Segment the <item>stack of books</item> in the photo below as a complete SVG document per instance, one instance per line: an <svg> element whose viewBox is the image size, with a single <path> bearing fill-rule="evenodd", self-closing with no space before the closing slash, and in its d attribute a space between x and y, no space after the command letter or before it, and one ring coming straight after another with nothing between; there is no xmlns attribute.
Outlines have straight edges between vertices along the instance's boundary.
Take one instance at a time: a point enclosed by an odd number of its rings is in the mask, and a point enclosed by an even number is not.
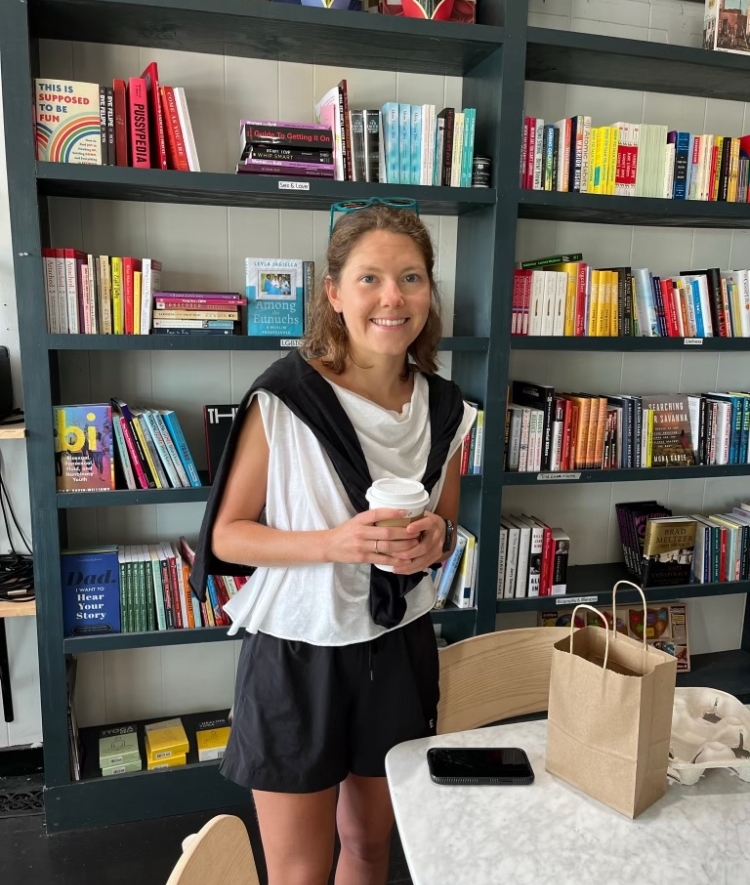
<svg viewBox="0 0 750 885"><path fill-rule="evenodd" d="M53 420L58 491L99 491L127 488L157 489L199 487L201 482L177 417L174 410L132 409L122 400L114 399L110 402L54 408Z"/></svg>
<svg viewBox="0 0 750 885"><path fill-rule="evenodd" d="M461 451L460 471L461 475L478 475L482 473L483 463L484 411L478 407L476 403L469 403L477 408L477 417L471 429L462 442Z"/></svg>
<svg viewBox="0 0 750 885"><path fill-rule="evenodd" d="M70 550L61 552L61 571L63 591L64 629L66 636L82 636L105 633L131 633L220 626L227 627L231 624L222 607L247 583L244 577L209 576L206 603L201 603L190 591L189 578L194 552L185 539L181 538L179 542L167 542L145 545L108 546L86 550Z"/></svg>
<svg viewBox="0 0 750 885"><path fill-rule="evenodd" d="M240 126L240 160L236 168L237 173L314 178L334 178L334 141L330 126L305 123L243 120Z"/></svg>
<svg viewBox="0 0 750 885"><path fill-rule="evenodd" d="M750 337L750 272L746 269L723 271L719 268L700 269L662 277L651 273L648 268L621 267L604 269L593 269L583 261L581 252L570 255L560 255L524 262L515 270L511 333L524 336L661 337L703 338L714 337Z"/></svg>
<svg viewBox="0 0 750 885"><path fill-rule="evenodd" d="M693 583L717 583L750 580L750 504L742 503L730 511L706 516L699 514L674 516L671 510L652 500L617 505L616 510L626 568L642 582L644 587L677 586Z"/></svg>
<svg viewBox="0 0 750 885"><path fill-rule="evenodd" d="M102 776L110 776L133 772L142 770L142 759L139 746L137 728L134 724L112 728L105 728L100 732L99 745L99 765Z"/></svg>
<svg viewBox="0 0 750 885"><path fill-rule="evenodd" d="M479 555L477 537L460 525L457 527L456 544L454 550L450 557L430 573L437 592L435 609L443 609L448 601L462 609L474 607L475 603L475 590Z"/></svg>
<svg viewBox="0 0 750 885"><path fill-rule="evenodd" d="M567 590L567 573L570 545L570 538L562 529L550 527L534 516L502 516L501 521L497 591L497 599L564 595Z"/></svg>
<svg viewBox="0 0 750 885"><path fill-rule="evenodd" d="M566 471L577 470L739 464L750 464L750 392L671 393L655 395L600 395L588 393L556 393L554 387L514 381L506 419L506 470L514 472Z"/></svg>
<svg viewBox="0 0 750 885"><path fill-rule="evenodd" d="M164 335L200 335L204 334L223 335L237 334L241 331L240 308L248 302L237 293L158 291L154 293L153 334Z"/></svg>
<svg viewBox="0 0 750 885"><path fill-rule="evenodd" d="M144 730L144 736L147 758L147 769L151 771L179 767L186 765L189 748L189 742L181 719L175 718L145 725Z"/></svg>
<svg viewBox="0 0 750 885"><path fill-rule="evenodd" d="M162 263L155 259L86 254L78 250L66 248L42 248L48 331L53 334L148 334L151 329L154 294L161 289Z"/></svg>
<svg viewBox="0 0 750 885"><path fill-rule="evenodd" d="M664 125L618 122L612 125L592 127L592 117L579 115L550 124L539 118L525 117L521 164L521 187L525 189L704 201L747 202L750 183L750 135L735 137L670 130Z"/></svg>
<svg viewBox="0 0 750 885"><path fill-rule="evenodd" d="M477 109L469 108L460 111L448 107L437 113L435 105L413 105L390 101L380 109L349 109L348 82L343 80L322 97L315 107L316 121L332 131L334 172L336 180L345 180L418 185L471 186Z"/></svg>
<svg viewBox="0 0 750 885"><path fill-rule="evenodd" d="M74 81L35 79L35 117L37 160L94 165L112 165L183 171L201 171L184 88L159 85L158 66L153 61L139 77L132 77L127 80L115 79L110 86Z"/></svg>

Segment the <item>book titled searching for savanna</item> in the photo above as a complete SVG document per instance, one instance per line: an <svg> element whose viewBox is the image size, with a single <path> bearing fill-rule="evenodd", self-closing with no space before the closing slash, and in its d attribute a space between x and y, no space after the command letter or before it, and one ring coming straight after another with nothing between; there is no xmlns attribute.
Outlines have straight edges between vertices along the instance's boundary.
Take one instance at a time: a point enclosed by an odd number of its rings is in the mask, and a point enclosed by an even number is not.
<svg viewBox="0 0 750 885"><path fill-rule="evenodd" d="M102 148L99 104L100 88L98 84L71 81L35 79L35 120L37 161L63 162L92 165L102 165Z"/></svg>
<svg viewBox="0 0 750 885"><path fill-rule="evenodd" d="M56 473L58 491L94 491L111 490L115 488L115 476L113 451L112 413L109 404L91 404L54 408L53 421Z"/></svg>

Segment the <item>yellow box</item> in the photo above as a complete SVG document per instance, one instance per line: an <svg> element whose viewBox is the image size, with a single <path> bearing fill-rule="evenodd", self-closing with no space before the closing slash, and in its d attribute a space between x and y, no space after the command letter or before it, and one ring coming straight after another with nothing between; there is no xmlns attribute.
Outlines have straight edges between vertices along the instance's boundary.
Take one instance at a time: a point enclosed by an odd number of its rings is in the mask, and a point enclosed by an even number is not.
<svg viewBox="0 0 750 885"><path fill-rule="evenodd" d="M181 755L178 755L156 761L148 760L147 763L147 770L150 771L171 769L178 767L185 766L187 762L187 757L185 753Z"/></svg>
<svg viewBox="0 0 750 885"><path fill-rule="evenodd" d="M228 742L231 729L227 726L223 727L216 727L205 730L198 730L196 733L196 740L199 762L217 760L223 758Z"/></svg>
<svg viewBox="0 0 750 885"><path fill-rule="evenodd" d="M144 727L147 759L150 763L186 754L190 748L187 736L181 721L179 718L148 724Z"/></svg>

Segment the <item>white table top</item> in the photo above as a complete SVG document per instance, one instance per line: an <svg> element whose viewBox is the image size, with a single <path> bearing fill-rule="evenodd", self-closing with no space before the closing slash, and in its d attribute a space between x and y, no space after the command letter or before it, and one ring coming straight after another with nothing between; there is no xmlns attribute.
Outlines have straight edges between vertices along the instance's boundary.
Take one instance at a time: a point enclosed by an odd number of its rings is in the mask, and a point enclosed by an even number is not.
<svg viewBox="0 0 750 885"><path fill-rule="evenodd" d="M387 755L386 770L400 835L414 885L692 885L747 885L750 881L750 785L725 770L708 771L695 786L685 787L670 781L666 795L633 821L577 791L545 771L546 720L499 726L409 742L396 747ZM526 750L536 777L532 786L482 787L438 786L430 780L425 753L430 746L461 747L519 747Z"/></svg>

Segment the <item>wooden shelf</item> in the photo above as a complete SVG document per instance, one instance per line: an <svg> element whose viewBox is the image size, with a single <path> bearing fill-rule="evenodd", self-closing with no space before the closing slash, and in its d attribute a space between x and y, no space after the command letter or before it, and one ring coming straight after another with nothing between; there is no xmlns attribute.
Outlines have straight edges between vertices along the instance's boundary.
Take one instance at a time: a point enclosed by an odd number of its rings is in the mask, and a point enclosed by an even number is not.
<svg viewBox="0 0 750 885"><path fill-rule="evenodd" d="M730 338L714 337L701 339L656 337L652 338L640 337L572 337L530 336L511 336L511 349L517 350L584 352L675 352L686 353L719 352L739 352L750 351L750 338Z"/></svg>
<svg viewBox="0 0 750 885"><path fill-rule="evenodd" d="M688 95L726 100L745 101L750 93L750 60L747 56L695 48L552 29L528 28L526 63L526 76L528 80L682 95Z"/></svg>
<svg viewBox="0 0 750 885"><path fill-rule="evenodd" d="M557 608L571 609L584 596L593 606L609 606L612 602L612 589L618 580L634 580L622 562L612 563L573 566L568 569L568 592L565 596L529 597L498 600L496 606L497 613L550 610ZM700 597L746 594L750 592L750 579L745 581L691 584L669 587L643 588L648 602L666 601ZM618 604L631 604L640 602L640 596L636 590L624 587L617 594Z"/></svg>
<svg viewBox="0 0 750 885"><path fill-rule="evenodd" d="M36 616L36 605L35 601L23 602L12 602L0 600L0 618L21 617Z"/></svg>
<svg viewBox="0 0 750 885"><path fill-rule="evenodd" d="M23 439L26 435L25 425L21 424L9 425L4 425L0 422L0 440L15 439Z"/></svg>
<svg viewBox="0 0 750 885"><path fill-rule="evenodd" d="M502 474L502 484L506 486L529 485L543 486L607 482L617 483L639 481L679 480L697 478L718 478L732 476L750 476L750 464L732 464L728 465L701 465L686 467L656 468L637 468L598 470L584 469L557 473L547 472L506 472Z"/></svg>
<svg viewBox="0 0 750 885"><path fill-rule="evenodd" d="M296 348L300 339L286 339L267 337L252 337L245 335L216 336L212 335L180 335L172 336L150 335L113 335L56 334L47 336L48 349L52 351L139 350L166 351L259 351L270 352ZM471 336L442 338L439 350L447 352L486 352L489 345L489 338Z"/></svg>
<svg viewBox="0 0 750 885"><path fill-rule="evenodd" d="M39 193L44 196L200 205L329 211L331 204L339 201L368 198L379 193L390 197L395 191L398 197L417 199L422 215L461 215L479 209L493 206L497 200L495 190L490 188L462 188L403 185L393 186L326 179L307 179L208 172L184 172L111 166L101 166L40 162L37 166L37 185ZM278 185L288 181L302 182L309 190L282 190ZM290 9L282 4L264 3L265 6Z"/></svg>
<svg viewBox="0 0 750 885"><path fill-rule="evenodd" d="M518 212L520 218L602 224L737 229L750 228L750 212L747 204L660 199L656 198L630 197L529 190L520 190Z"/></svg>
<svg viewBox="0 0 750 885"><path fill-rule="evenodd" d="M462 76L500 48L505 33L500 27L410 19L248 0L70 0L32 0L29 4L31 34L39 38L146 47L303 63L452 76Z"/></svg>

